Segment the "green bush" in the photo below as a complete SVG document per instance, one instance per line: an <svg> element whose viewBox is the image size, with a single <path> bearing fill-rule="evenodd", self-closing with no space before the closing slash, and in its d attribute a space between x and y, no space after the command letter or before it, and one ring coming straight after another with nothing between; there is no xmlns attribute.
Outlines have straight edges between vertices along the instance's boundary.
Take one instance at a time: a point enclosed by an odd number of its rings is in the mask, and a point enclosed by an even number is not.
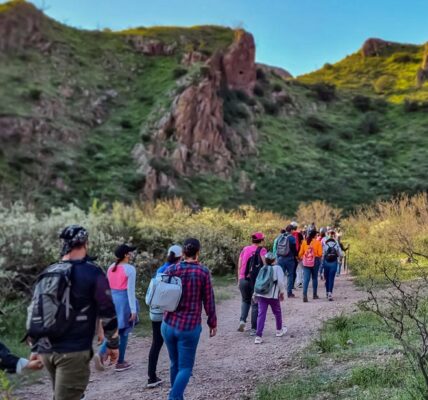
<svg viewBox="0 0 428 400"><path fill-rule="evenodd" d="M263 99L262 102L262 104L266 113L270 115L277 115L279 111L279 105L274 102L267 99Z"/></svg>
<svg viewBox="0 0 428 400"><path fill-rule="evenodd" d="M188 70L184 68L179 66L173 69L173 75L174 79L178 79L183 76L187 74Z"/></svg>
<svg viewBox="0 0 428 400"><path fill-rule="evenodd" d="M321 136L316 139L316 145L320 148L326 151L331 151L335 149L336 147L336 140L334 137L330 136Z"/></svg>
<svg viewBox="0 0 428 400"><path fill-rule="evenodd" d="M267 78L266 79L266 75L262 68L257 68L256 73L256 79L260 81L266 82Z"/></svg>
<svg viewBox="0 0 428 400"><path fill-rule="evenodd" d="M305 123L308 127L312 128L320 132L325 132L330 127L326 122L322 120L318 117L314 115L311 115L306 118Z"/></svg>
<svg viewBox="0 0 428 400"><path fill-rule="evenodd" d="M359 128L360 132L366 135L372 135L378 133L380 130L379 122L376 113L372 112L366 114L365 115L362 119L359 125Z"/></svg>
<svg viewBox="0 0 428 400"><path fill-rule="evenodd" d="M362 95L356 95L352 100L354 107L360 111L365 112L371 110L372 106L372 103L370 98L366 96Z"/></svg>
<svg viewBox="0 0 428 400"><path fill-rule="evenodd" d="M256 96L261 97L265 96L264 95L264 90L261 85L257 84L254 87L253 92Z"/></svg>
<svg viewBox="0 0 428 400"><path fill-rule="evenodd" d="M329 102L335 99L336 95L336 89L334 85L325 83L324 82L320 82L313 85L312 84L312 89L318 99L319 100L325 102Z"/></svg>
<svg viewBox="0 0 428 400"><path fill-rule="evenodd" d="M407 99L404 100L403 107L404 111L407 113L415 112L419 110L419 106L418 102L413 100Z"/></svg>
<svg viewBox="0 0 428 400"><path fill-rule="evenodd" d="M282 91L282 87L279 83L275 83L272 88L273 92L280 92Z"/></svg>
<svg viewBox="0 0 428 400"><path fill-rule="evenodd" d="M42 95L42 90L38 88L33 88L29 90L28 95L30 99L31 100L35 101L39 101L41 99Z"/></svg>

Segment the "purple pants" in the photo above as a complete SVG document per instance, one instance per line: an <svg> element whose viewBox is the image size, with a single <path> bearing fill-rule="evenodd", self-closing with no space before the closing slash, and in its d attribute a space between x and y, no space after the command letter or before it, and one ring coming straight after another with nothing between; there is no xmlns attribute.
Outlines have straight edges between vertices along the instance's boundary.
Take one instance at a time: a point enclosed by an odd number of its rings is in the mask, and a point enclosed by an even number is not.
<svg viewBox="0 0 428 400"><path fill-rule="evenodd" d="M275 317L276 321L276 326L277 330L282 330L282 316L281 307L279 299L275 299L269 298L258 297L258 312L257 325L257 329L256 336L262 337L264 327L267 313L268 306L270 306Z"/></svg>

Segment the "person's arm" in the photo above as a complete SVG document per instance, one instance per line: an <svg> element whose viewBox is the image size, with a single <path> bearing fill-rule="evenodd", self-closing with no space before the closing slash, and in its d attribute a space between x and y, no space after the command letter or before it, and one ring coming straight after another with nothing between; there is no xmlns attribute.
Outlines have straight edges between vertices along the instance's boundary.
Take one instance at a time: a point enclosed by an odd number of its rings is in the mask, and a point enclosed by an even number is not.
<svg viewBox="0 0 428 400"><path fill-rule="evenodd" d="M107 340L107 347L113 350L117 350L119 345L118 327L118 323L115 309L111 294L111 292L108 281L101 269L96 278L94 298L97 308L97 314L100 319L105 337Z"/></svg>
<svg viewBox="0 0 428 400"><path fill-rule="evenodd" d="M307 244L306 243L305 241L301 244L298 256L299 259L302 259L305 253Z"/></svg>
<svg viewBox="0 0 428 400"><path fill-rule="evenodd" d="M137 304L135 292L136 280L136 270L134 266L127 264L123 267L125 267L125 273L128 279L127 288L128 300L131 312L131 314L133 314L134 319L135 319L137 311Z"/></svg>
<svg viewBox="0 0 428 400"><path fill-rule="evenodd" d="M211 274L208 272L205 276L205 280L203 290L203 303L205 311L208 317L207 322L210 329L210 337L215 336L216 332L217 324L217 320L215 304L215 297L211 278Z"/></svg>
<svg viewBox="0 0 428 400"><path fill-rule="evenodd" d="M295 240L294 236L290 235L289 239L290 241L290 250L293 256L296 257L297 257L298 254L297 249L296 238Z"/></svg>
<svg viewBox="0 0 428 400"><path fill-rule="evenodd" d="M244 251L242 250L239 257L237 269L237 280L239 283L239 277L242 266L242 262L243 254Z"/></svg>
<svg viewBox="0 0 428 400"><path fill-rule="evenodd" d="M277 281L279 292L280 294L286 292L285 285L285 276L283 271L281 267L277 266L276 265Z"/></svg>

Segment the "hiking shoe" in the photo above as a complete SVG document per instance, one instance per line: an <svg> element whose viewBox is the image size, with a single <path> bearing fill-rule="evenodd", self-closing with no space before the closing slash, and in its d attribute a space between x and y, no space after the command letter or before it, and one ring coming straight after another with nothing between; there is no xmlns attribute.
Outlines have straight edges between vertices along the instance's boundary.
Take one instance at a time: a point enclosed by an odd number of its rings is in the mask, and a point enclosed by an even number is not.
<svg viewBox="0 0 428 400"><path fill-rule="evenodd" d="M105 363L106 359L107 359L106 355L103 355L99 353L96 353L94 356L94 361L95 369L98 371L105 371L106 368Z"/></svg>
<svg viewBox="0 0 428 400"><path fill-rule="evenodd" d="M157 377L153 380L149 379L146 387L149 388L155 388L163 383L163 380Z"/></svg>
<svg viewBox="0 0 428 400"><path fill-rule="evenodd" d="M313 299L316 299L314 300L319 299L319 296L315 294L314 296L313 294Z"/></svg>
<svg viewBox="0 0 428 400"><path fill-rule="evenodd" d="M240 321L239 327L238 328L238 332L244 332L246 323L244 321Z"/></svg>
<svg viewBox="0 0 428 400"><path fill-rule="evenodd" d="M327 295L327 297L329 301L333 301L332 293L330 291Z"/></svg>
<svg viewBox="0 0 428 400"><path fill-rule="evenodd" d="M303 296L303 302L307 303L308 301L308 297L307 296Z"/></svg>
<svg viewBox="0 0 428 400"><path fill-rule="evenodd" d="M288 294L288 298L295 298L296 297L295 294L291 293L292 294Z"/></svg>
<svg viewBox="0 0 428 400"><path fill-rule="evenodd" d="M256 329L251 329L249 335L252 336L256 336Z"/></svg>
<svg viewBox="0 0 428 400"><path fill-rule="evenodd" d="M287 333L288 329L285 325L281 330L277 330L276 335L276 337L281 337L285 335Z"/></svg>
<svg viewBox="0 0 428 400"><path fill-rule="evenodd" d="M117 363L115 367L115 371L117 372L121 372L129 369L133 366L132 365L125 361L122 363Z"/></svg>
<svg viewBox="0 0 428 400"><path fill-rule="evenodd" d="M253 343L257 344L261 344L263 341L261 337L257 336L256 335L255 342Z"/></svg>

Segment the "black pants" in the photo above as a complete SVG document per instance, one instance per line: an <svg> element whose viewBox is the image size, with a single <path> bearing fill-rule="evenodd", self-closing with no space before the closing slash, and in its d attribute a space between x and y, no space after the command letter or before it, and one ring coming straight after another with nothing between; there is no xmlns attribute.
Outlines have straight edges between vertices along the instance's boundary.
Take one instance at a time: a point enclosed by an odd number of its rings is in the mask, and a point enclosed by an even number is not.
<svg viewBox="0 0 428 400"><path fill-rule="evenodd" d="M241 315L240 320L246 322L251 307L251 328L255 330L257 329L258 304L253 302L252 298L254 291L253 285L249 280L245 279L240 279L239 283L239 287L241 294L242 300L241 311Z"/></svg>
<svg viewBox="0 0 428 400"><path fill-rule="evenodd" d="M162 321L152 321L152 343L149 354L148 371L148 375L150 380L154 381L157 377L156 373L158 360L159 356L164 340L161 333L161 329Z"/></svg>
<svg viewBox="0 0 428 400"><path fill-rule="evenodd" d="M10 373L15 373L16 371L17 364L19 360L19 358L11 354L9 350L4 344L0 342L0 370L3 370Z"/></svg>

